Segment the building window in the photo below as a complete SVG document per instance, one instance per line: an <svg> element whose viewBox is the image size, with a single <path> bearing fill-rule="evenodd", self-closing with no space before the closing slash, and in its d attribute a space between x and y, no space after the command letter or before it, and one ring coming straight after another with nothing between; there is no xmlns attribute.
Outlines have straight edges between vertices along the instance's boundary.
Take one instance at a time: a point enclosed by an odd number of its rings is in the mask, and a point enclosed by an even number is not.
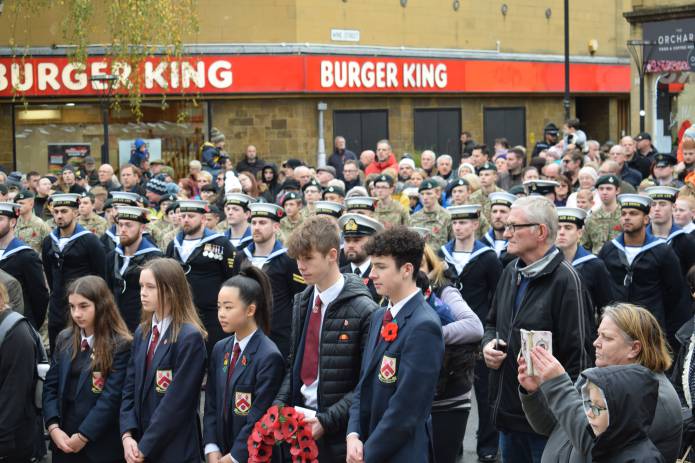
<svg viewBox="0 0 695 463"><path fill-rule="evenodd" d="M454 159L454 166L459 165L461 154L460 134L461 128L461 111L457 108L449 109L415 109L414 114L414 145L416 150L423 151L428 149L434 151L437 155L444 154L449 154Z"/></svg>
<svg viewBox="0 0 695 463"><path fill-rule="evenodd" d="M521 145L525 147L526 141L526 132L525 107L514 107L496 108L486 107L484 110L484 140L488 147L492 152L494 144L494 140L498 138L506 138L511 146Z"/></svg>
<svg viewBox="0 0 695 463"><path fill-rule="evenodd" d="M358 155L365 150L375 150L376 144L380 139L388 139L389 135L388 124L388 110L350 110L346 111L334 111L333 116L333 136L343 136L346 140L346 145L348 149L354 152ZM333 148L331 145L331 152Z"/></svg>
<svg viewBox="0 0 695 463"><path fill-rule="evenodd" d="M22 105L15 108L16 169L25 172L34 170L43 173L58 173L66 163L80 164L86 155L92 155L100 164L103 139L103 130L100 105L88 103L75 105L53 104L31 104L27 107ZM121 165L128 162L133 141L137 138L146 139L152 159L161 159L175 170L178 175L186 174L189 160L198 159L198 150L204 139L205 115L205 103L193 108L184 102L170 101L165 109L158 103L142 103L143 118L138 123L127 107L119 111L111 110L109 129L109 163L116 169ZM188 116L184 122L179 121L180 112L185 110Z"/></svg>

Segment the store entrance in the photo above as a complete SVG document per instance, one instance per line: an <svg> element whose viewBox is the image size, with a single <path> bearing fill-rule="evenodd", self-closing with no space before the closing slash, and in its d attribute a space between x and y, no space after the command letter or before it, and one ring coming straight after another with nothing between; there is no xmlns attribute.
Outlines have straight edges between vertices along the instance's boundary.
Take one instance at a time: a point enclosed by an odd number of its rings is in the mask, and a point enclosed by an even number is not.
<svg viewBox="0 0 695 463"><path fill-rule="evenodd" d="M58 173L66 163L80 164L85 156L90 155L100 162L103 139L103 128L99 103L69 104L33 104L15 107L16 170L24 172L35 171L41 173ZM195 107L184 101L169 101L163 108L161 103L143 103L141 108L143 115L140 122L136 121L129 108L110 111L109 137L109 162L115 169L128 162L135 139L141 138L147 142L151 160L160 159L173 168L178 176L184 175L188 168L189 161L198 158L199 147L204 142L206 103L202 103Z"/></svg>

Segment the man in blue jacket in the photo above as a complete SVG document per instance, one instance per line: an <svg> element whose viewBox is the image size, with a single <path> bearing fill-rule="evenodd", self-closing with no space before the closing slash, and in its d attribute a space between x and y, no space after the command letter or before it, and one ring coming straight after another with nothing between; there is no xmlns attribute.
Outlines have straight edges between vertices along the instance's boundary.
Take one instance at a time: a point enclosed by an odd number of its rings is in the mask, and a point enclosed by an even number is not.
<svg viewBox="0 0 695 463"><path fill-rule="evenodd" d="M417 233L403 227L396 227L375 235L365 248L371 257L373 267L370 275L379 294L390 298L389 306L376 311L372 317L369 335L364 350L360 377L351 406L347 435L347 463L372 462L422 463L429 461L429 416L444 352L444 346L439 318L425 300L415 281L423 255L424 241Z"/></svg>

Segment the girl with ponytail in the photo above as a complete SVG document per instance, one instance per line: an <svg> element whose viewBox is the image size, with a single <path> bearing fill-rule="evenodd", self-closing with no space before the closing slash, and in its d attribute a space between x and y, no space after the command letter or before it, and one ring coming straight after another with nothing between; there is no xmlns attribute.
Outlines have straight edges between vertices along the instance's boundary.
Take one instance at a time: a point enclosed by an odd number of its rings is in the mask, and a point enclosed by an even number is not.
<svg viewBox="0 0 695 463"><path fill-rule="evenodd" d="M217 342L213 349L209 364L205 403L204 426L204 449L207 463L221 463L244 462L248 460L247 440L255 424L271 405L280 387L285 368L285 361L276 346L267 336L270 329L270 315L272 311L272 293L269 279L263 271L250 265L234 277L223 283L218 296L218 319L224 332L232 335Z"/></svg>

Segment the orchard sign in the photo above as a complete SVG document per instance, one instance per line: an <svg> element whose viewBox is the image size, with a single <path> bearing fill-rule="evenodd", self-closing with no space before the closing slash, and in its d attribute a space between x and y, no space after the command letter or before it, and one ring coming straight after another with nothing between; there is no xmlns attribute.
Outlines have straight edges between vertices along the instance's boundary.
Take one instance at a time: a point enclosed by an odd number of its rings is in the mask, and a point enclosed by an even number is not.
<svg viewBox="0 0 695 463"><path fill-rule="evenodd" d="M95 75L112 74L118 76L113 91L123 93L138 80L133 77L138 73L142 95L171 95L309 93L505 93L563 92L564 87L563 63L519 61L492 61L358 57L303 55L203 55L174 60L157 57L150 58L137 70L124 63L107 61L102 57L90 57L85 65L72 63L65 57L0 58L0 98L10 98L14 96L38 97L95 96L103 92L105 84L91 79ZM629 65L572 64L571 87L573 93L628 93L630 89Z"/></svg>

